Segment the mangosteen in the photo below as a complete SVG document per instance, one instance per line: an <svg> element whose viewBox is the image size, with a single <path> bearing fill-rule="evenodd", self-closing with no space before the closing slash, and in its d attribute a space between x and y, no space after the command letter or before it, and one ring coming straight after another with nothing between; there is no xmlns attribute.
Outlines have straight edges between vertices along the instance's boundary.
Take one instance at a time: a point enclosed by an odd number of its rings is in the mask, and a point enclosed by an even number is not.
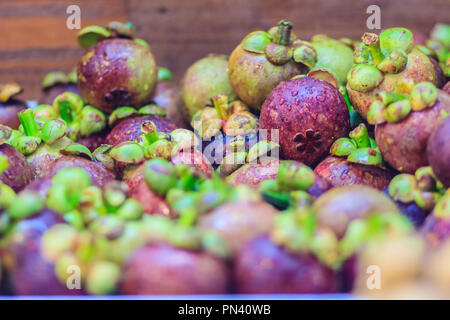
<svg viewBox="0 0 450 320"><path fill-rule="evenodd" d="M77 141L80 144L85 146L92 152L93 152L99 147L105 143L106 136L109 134L109 130L103 130L99 132L97 132L92 134L87 137L82 138Z"/></svg>
<svg viewBox="0 0 450 320"><path fill-rule="evenodd" d="M249 242L239 250L234 263L234 279L237 293L265 294L270 293L280 294L285 293L333 293L337 292L337 276L335 271L331 268L324 265L312 254L308 252L302 254L289 252L281 246L276 244L267 236L261 236Z"/></svg>
<svg viewBox="0 0 450 320"><path fill-rule="evenodd" d="M52 104L56 97L65 92L71 92L80 95L77 85L77 80L76 69L74 69L68 74L63 73L65 72L57 71L51 72L46 75L42 81L41 86L43 92L39 100L39 104L53 105Z"/></svg>
<svg viewBox="0 0 450 320"><path fill-rule="evenodd" d="M241 185L243 184L255 188L265 187L261 184L265 181L269 181L277 180L280 163L286 164L291 163L291 161L285 160L268 160L258 164L246 164L239 168L226 178L227 183L233 186ZM315 173L314 183L306 189L309 195L315 198L320 196L323 193L332 187L329 182ZM276 183L270 182L266 185L267 189L263 188L266 191L276 192L283 191L278 189L278 184ZM293 166L298 167L302 165L302 164L298 162ZM298 178L301 179L300 175Z"/></svg>
<svg viewBox="0 0 450 320"><path fill-rule="evenodd" d="M379 93L380 100L375 101L371 106L368 116L369 118L369 123L376 124L375 131L375 140L382 155L387 162L394 168L399 171L406 173L412 173L420 167L428 165L427 152L427 144L431 134L438 124L444 113L450 111L450 95L442 91L435 88L435 86L428 82L422 82L413 86L410 90L409 94L401 94L382 92Z"/></svg>
<svg viewBox="0 0 450 320"><path fill-rule="evenodd" d="M3 260L7 279L7 283L12 293L18 295L78 295L83 293L82 290L69 290L65 283L61 283L56 276L54 270L54 265L44 256L41 245L43 233L57 223L64 223L62 216L50 209L44 208L44 200L34 193L29 191L18 194L14 204L7 209L7 213L12 219L8 233L4 237L2 249L2 262Z"/></svg>
<svg viewBox="0 0 450 320"><path fill-rule="evenodd" d="M192 118L191 125L201 141L201 151L214 168L218 168L222 177L228 175L245 163L250 162L257 163L262 157L266 158L279 150L277 144L265 141L261 141L263 137L258 133L258 120L256 116L249 112L248 107L239 100L229 103L228 96L221 94L211 98L212 107L207 107L196 112Z"/></svg>
<svg viewBox="0 0 450 320"><path fill-rule="evenodd" d="M202 175L208 178L212 176L214 170L211 164L207 158L200 152L194 149L195 150L183 150L177 153L171 158L171 162L175 165L183 164L188 165L194 169L198 175Z"/></svg>
<svg viewBox="0 0 450 320"><path fill-rule="evenodd" d="M236 100L237 96L230 84L227 71L228 67L228 57L223 55L210 55L197 61L188 68L183 78L181 88L182 86L183 115L186 121L190 123L192 117L197 111L202 109L209 102L211 97L221 94L224 94L228 96L230 101Z"/></svg>
<svg viewBox="0 0 450 320"><path fill-rule="evenodd" d="M226 262L228 255L226 244L218 235L212 232L205 232L195 227L186 220L173 221L161 216L146 216L145 227L152 234L147 245L138 249L125 261L121 286L121 293L133 295L182 294L222 294L228 292L229 282L229 274Z"/></svg>
<svg viewBox="0 0 450 320"><path fill-rule="evenodd" d="M5 162L6 168L0 174L0 180L5 184L11 187L15 191L17 192L21 190L34 179L35 174L33 170L29 164L23 154L18 151L13 147L5 143L0 145L0 156L5 157L6 163Z"/></svg>
<svg viewBox="0 0 450 320"><path fill-rule="evenodd" d="M52 177L56 174L61 170L65 168L79 168L83 169L88 173L93 185L102 188L109 182L115 180L115 175L111 172L98 163L89 159L77 156L62 156L48 163L40 169L39 177Z"/></svg>
<svg viewBox="0 0 450 320"><path fill-rule="evenodd" d="M272 141L278 138L281 149L281 154L284 158L297 160L309 165L314 165L324 157L335 140L347 135L350 129L349 112L345 101L341 93L330 83L309 77L303 77L281 83L271 92L262 106L260 118L260 128L266 130Z"/></svg>
<svg viewBox="0 0 450 320"><path fill-rule="evenodd" d="M189 128L189 122L184 119L182 110L181 91L178 87L172 80L172 75L169 69L160 67L158 69L158 81L156 85L155 89L151 97L151 101L152 101L166 112L167 118L175 123L178 127L183 128Z"/></svg>
<svg viewBox="0 0 450 320"><path fill-rule="evenodd" d="M380 190L386 188L394 174L384 167L383 160L374 140L369 137L368 130L364 124L360 124L349 134L349 138L341 138L335 141L331 147L330 151L330 155L317 165L314 172L325 179L331 182L334 187L346 185L359 184L367 185Z"/></svg>
<svg viewBox="0 0 450 320"><path fill-rule="evenodd" d="M292 27L291 23L283 20L279 22L278 26L271 28L268 32L260 31L255 31L247 35L234 50L231 55L228 66L228 74L231 85L241 100L251 108L259 111L264 101L269 94L280 82L288 80L293 77L300 74L304 74L308 69L305 64L314 59L315 52L308 44L295 42L297 38L291 31Z"/></svg>
<svg viewBox="0 0 450 320"><path fill-rule="evenodd" d="M111 22L106 29L98 26L90 26L82 29L78 35L78 40L81 47L87 50L78 64L77 73L78 87L83 98L87 103L107 113L113 112L117 107L126 106L138 107L148 101L156 85L157 79L157 70L155 61L147 43L140 39L135 39L132 24L126 23Z"/></svg>
<svg viewBox="0 0 450 320"><path fill-rule="evenodd" d="M338 238L343 237L352 221L359 219L364 219L375 213L380 214L400 213L394 202L385 195L376 189L362 185L348 185L334 188L321 195L314 203L313 207L317 215L318 223L332 229Z"/></svg>
<svg viewBox="0 0 450 320"><path fill-rule="evenodd" d="M376 100L377 92L382 91L391 92L397 90L399 94L404 93L402 86L405 83L412 85L420 82L427 81L436 85L438 80L433 64L427 55L415 47L413 41L413 35L410 30L403 28L391 28L383 31L379 36L372 33L365 33L362 38L362 42L359 47L355 50L355 65L348 74L347 81L347 88L349 97L352 104L355 109L364 119L368 119L368 114L371 104Z"/></svg>
<svg viewBox="0 0 450 320"><path fill-rule="evenodd" d="M110 116L110 125L114 125L110 132L105 139L105 144L115 146L121 143L128 141L135 141L144 133L141 129L142 125L147 122L151 121L155 125L158 132L165 133L169 133L174 130L178 128L173 122L161 116L155 115L145 115L139 116L133 116L122 119L117 124L113 121L111 121L112 118Z"/></svg>
<svg viewBox="0 0 450 320"><path fill-rule="evenodd" d="M29 163L37 176L42 176L45 174L41 171L48 167L50 162L65 155L70 156L81 156L93 159L92 155L88 148L75 142L67 136L71 134L70 128L64 120L56 118L45 119L41 113L38 113L40 117L36 120L33 110L28 109L18 114L20 120L22 124L23 132L20 130L14 130L7 135L8 143L15 147L19 151L26 156Z"/></svg>
<svg viewBox="0 0 450 320"><path fill-rule="evenodd" d="M223 294L227 292L228 286L228 277L226 265L220 260L205 253L201 252L192 251L162 244L149 245L138 250L129 258L124 267L123 277L121 290L122 294L133 295L194 294Z"/></svg>
<svg viewBox="0 0 450 320"><path fill-rule="evenodd" d="M158 195L150 189L145 181L141 181L131 192L131 198L136 200L141 204L143 208L145 213L150 215L155 214L171 217L173 216L171 209L164 198Z"/></svg>
<svg viewBox="0 0 450 320"><path fill-rule="evenodd" d="M354 64L353 59L353 53L352 46L345 43L322 34L312 36L310 44L315 52L315 61L307 66L311 68L310 76L315 74L318 75L324 75L324 71L330 72L333 76L335 80L335 87L339 88L344 87L347 81L347 74Z"/></svg>
<svg viewBox="0 0 450 320"><path fill-rule="evenodd" d="M21 123L16 114L26 109L26 103L14 97L15 96L23 91L20 85L13 83L8 84L0 85L0 124L7 126L13 129L17 129Z"/></svg>
<svg viewBox="0 0 450 320"><path fill-rule="evenodd" d="M435 247L447 240L450 236L450 189L447 189L446 193L442 196L435 206L432 212L426 219L422 227L422 231L426 238L427 242L430 246Z"/></svg>
<svg viewBox="0 0 450 320"><path fill-rule="evenodd" d="M427 153L427 158L434 173L439 181L443 183L444 187L449 188L450 186L450 143L449 139L450 135L450 117L446 117L434 130L430 136L428 140Z"/></svg>
<svg viewBox="0 0 450 320"><path fill-rule="evenodd" d="M199 227L208 230L213 230L220 234L227 243L232 251L235 252L241 248L249 241L262 235L266 234L271 230L277 211L270 205L262 201L244 201L235 202L228 202L221 205L201 217L198 222Z"/></svg>
<svg viewBox="0 0 450 320"><path fill-rule="evenodd" d="M400 174L395 176L391 181L388 188L385 191L395 202L400 211L413 222L417 229L422 225L425 219L433 209L437 201L439 200L443 193L442 187L436 179L435 175L430 167L423 167L416 170L415 175L407 174Z"/></svg>

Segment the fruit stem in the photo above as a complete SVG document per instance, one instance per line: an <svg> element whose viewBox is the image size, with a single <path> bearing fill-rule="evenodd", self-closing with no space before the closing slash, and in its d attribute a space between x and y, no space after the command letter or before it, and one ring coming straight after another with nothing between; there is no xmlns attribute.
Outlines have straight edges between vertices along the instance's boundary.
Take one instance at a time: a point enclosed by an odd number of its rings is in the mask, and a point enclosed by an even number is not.
<svg viewBox="0 0 450 320"><path fill-rule="evenodd" d="M221 94L215 96L211 98L211 101L220 119L227 120L229 117L230 110L230 106L228 102L228 98L227 95Z"/></svg>
<svg viewBox="0 0 450 320"><path fill-rule="evenodd" d="M38 125L34 118L33 110L31 109L26 109L26 110L19 113L18 112L18 117L23 127L24 131L27 136L31 136L38 137L39 133L39 130Z"/></svg>
<svg viewBox="0 0 450 320"><path fill-rule="evenodd" d="M283 20L279 22L278 27L278 31L279 35L278 44L281 45L286 46L290 44L290 37L292 28L292 24L289 21Z"/></svg>
<svg viewBox="0 0 450 320"><path fill-rule="evenodd" d="M70 103L68 100L60 100L58 102L61 118L69 124L73 122L72 109Z"/></svg>
<svg viewBox="0 0 450 320"><path fill-rule="evenodd" d="M370 54L375 65L378 65L384 58L381 52L381 50L379 44L379 36L373 33L365 33L362 37L362 41L368 50Z"/></svg>
<svg viewBox="0 0 450 320"><path fill-rule="evenodd" d="M141 130L143 133L143 137L145 140L146 145L150 146L152 144L158 140L159 140L159 135L157 129L155 125L152 121L146 121L142 123Z"/></svg>

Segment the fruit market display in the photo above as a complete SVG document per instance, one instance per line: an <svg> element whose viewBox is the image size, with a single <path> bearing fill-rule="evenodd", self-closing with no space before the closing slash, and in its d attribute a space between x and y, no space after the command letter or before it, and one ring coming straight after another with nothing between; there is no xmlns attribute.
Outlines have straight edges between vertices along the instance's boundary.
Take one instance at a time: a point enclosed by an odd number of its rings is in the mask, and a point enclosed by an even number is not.
<svg viewBox="0 0 450 320"><path fill-rule="evenodd" d="M0 84L0 295L114 295L311 294L347 293L370 298L450 298L450 89L449 79L450 25L437 24L428 37L399 26L376 33L364 33L360 39L332 38L320 33L305 40L296 24L283 20L267 31L252 31L227 56L212 53L193 62L178 85L167 68L158 65L147 42L135 36L134 24L113 21L106 26L87 26L78 33L78 42L85 51L72 73L51 72L42 80L42 94L32 108L19 98L22 88L16 83Z"/></svg>

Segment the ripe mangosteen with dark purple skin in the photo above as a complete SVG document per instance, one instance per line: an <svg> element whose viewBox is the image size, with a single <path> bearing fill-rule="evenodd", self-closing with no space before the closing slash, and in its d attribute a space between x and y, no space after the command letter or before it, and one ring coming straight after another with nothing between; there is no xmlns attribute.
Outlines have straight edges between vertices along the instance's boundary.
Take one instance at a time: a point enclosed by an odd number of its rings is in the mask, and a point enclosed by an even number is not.
<svg viewBox="0 0 450 320"><path fill-rule="evenodd" d="M249 241L260 236L268 233L272 228L274 219L278 211L263 200L254 200L231 202L227 202L221 205L209 212L201 216L198 222L198 226L203 229L216 232L221 235L223 239L227 242L232 252L235 253Z"/></svg>
<svg viewBox="0 0 450 320"><path fill-rule="evenodd" d="M433 64L427 55L415 47L413 41L413 34L407 28L391 28L383 31L379 36L372 33L364 33L361 44L356 49L354 55L355 66L349 72L347 78L347 87L348 95L352 104L355 109L364 119L368 119L368 113L371 105L377 98L377 92L380 91L392 92L397 90L401 94L405 93L400 84L406 83L410 85L425 81L430 82L436 85L438 80Z"/></svg>
<svg viewBox="0 0 450 320"><path fill-rule="evenodd" d="M33 170L27 161L23 154L18 151L13 147L6 143L2 143L0 146L0 156L5 160L2 166L4 166L4 170L0 174L0 178L1 182L7 185L17 192L22 190L26 185L33 181L35 174ZM1 126L0 130L11 130L7 127Z"/></svg>
<svg viewBox="0 0 450 320"><path fill-rule="evenodd" d="M26 103L22 101L15 98L14 96L22 92L22 88L17 84L13 83L8 84L0 85L0 124L7 126L13 129L17 129L20 124L17 113L26 109Z"/></svg>
<svg viewBox="0 0 450 320"><path fill-rule="evenodd" d="M334 86L327 82L308 77L303 77L280 83L268 96L262 107L260 117L260 129L265 129L272 140L277 136L274 130L278 130L279 144L281 148L281 155L287 159L297 160L309 165L314 165L324 157L335 140L347 135L350 129L349 111L343 96Z"/></svg>
<svg viewBox="0 0 450 320"><path fill-rule="evenodd" d="M291 23L283 20L279 22L278 26L271 28L268 32L262 31L255 31L246 36L239 45L235 48L230 57L228 68L228 74L231 85L241 100L251 108L259 111L264 101L269 94L280 82L288 80L297 75L306 73L308 69L304 62L315 58L315 52L310 46L300 43L296 43L297 38L291 31L292 27ZM298 47L298 51L293 51Z"/></svg>
<svg viewBox="0 0 450 320"><path fill-rule="evenodd" d="M359 184L367 185L380 190L386 188L393 176L393 173L384 168L383 161L381 154L376 145L375 140L369 137L368 130L364 124L360 124L349 134L349 138L340 138L333 143L330 150L330 155L317 165L314 172L323 178L331 182L334 187L346 185Z"/></svg>
<svg viewBox="0 0 450 320"><path fill-rule="evenodd" d="M6 210L2 213L2 217L8 217L9 222L6 233L2 234L3 242L1 252L2 259L7 285L10 292L16 295L78 295L83 294L83 290L69 290L66 285L60 282L55 274L54 265L44 257L41 248L41 240L45 231L55 224L60 223L64 223L64 219L56 212L50 209L44 207L46 201L35 193L28 191L11 196L10 203L6 205Z"/></svg>
<svg viewBox="0 0 450 320"><path fill-rule="evenodd" d="M423 223L425 219L435 206L436 202L440 199L444 191L439 181L437 181L434 173L430 167L422 167L415 171L415 175L409 174L400 174L395 176L391 181L388 188L385 191L395 202L402 214L409 218L418 229Z"/></svg>
<svg viewBox="0 0 450 320"><path fill-rule="evenodd" d="M147 245L135 251L127 260L124 265L121 283L121 293L129 295L193 294L222 294L228 292L230 279L226 261L228 254L225 244L219 236L213 233L207 233L193 226L185 220L172 221L163 217L153 216L146 220L148 226L154 225L153 230L161 236L156 241L152 241Z"/></svg>
<svg viewBox="0 0 450 320"><path fill-rule="evenodd" d="M437 246L445 241L450 238L450 189L447 189L446 193L439 200L434 208L433 212L427 217L423 226L422 231L426 238L428 244L433 247Z"/></svg>
<svg viewBox="0 0 450 320"><path fill-rule="evenodd" d="M318 223L324 226L331 228L338 238L343 237L347 231L348 227L354 220L367 218L374 213L380 214L399 213L399 210L391 199L376 189L362 185L346 185L348 186L337 187L330 190L323 194L314 202L313 207L317 216Z"/></svg>
<svg viewBox="0 0 450 320"><path fill-rule="evenodd" d="M368 115L368 122L375 125L375 139L379 149L384 159L395 169L401 172L408 173L414 173L418 168L428 165L427 152L427 146L430 135L438 125L445 113L450 111L450 95L441 90L437 89L434 85L428 82L421 82L409 88L409 93L405 94L401 94L393 92L378 92L378 100L374 101L371 106Z"/></svg>
<svg viewBox="0 0 450 320"><path fill-rule="evenodd" d="M268 234L255 238L239 249L234 261L233 271L236 293L251 293L255 294L270 293L333 293L338 291L337 272L316 255L321 255L329 249L333 249L326 246L332 243L335 248L338 242L331 233L326 245L320 239L316 226L313 222L314 216L308 207L301 210L284 212L277 216L274 225Z"/></svg>
<svg viewBox="0 0 450 320"><path fill-rule="evenodd" d="M165 117L165 112L156 105L151 104L146 106L145 106L138 110L130 107L122 107L115 110L110 116L109 121L109 125L112 129L106 137L105 144L114 146L127 141L135 141L144 133L141 129L142 125L150 120L155 125L158 132L165 133L169 133L179 127Z"/></svg>
<svg viewBox="0 0 450 320"><path fill-rule="evenodd" d="M80 95L77 84L77 80L76 69L74 69L68 74L63 73L65 72L57 71L51 72L46 75L42 81L41 86L42 90L42 94L39 100L39 104L43 104L52 105L56 97L65 92L71 92Z"/></svg>
<svg viewBox="0 0 450 320"><path fill-rule="evenodd" d="M38 177L46 176L48 171L54 170L53 165L51 162L64 156L73 157L85 157L91 160L93 159L92 155L88 148L75 142L69 137L72 133L77 134L77 132L71 131L71 128L83 128L83 125L90 124L94 127L93 123L89 120L82 122L80 126L76 125L72 127L68 126L67 122L61 119L50 117L50 119L45 118L41 111L36 111L39 116L38 120L35 119L35 113L30 108L18 114L23 129L19 130L14 130L7 135L7 142L27 157L27 161ZM68 163L69 166L79 163L84 163L82 158L81 160L73 159L73 161ZM94 166L87 165L90 169L94 170L95 165L99 165L94 163ZM50 110L51 106L43 106Z"/></svg>
<svg viewBox="0 0 450 320"><path fill-rule="evenodd" d="M448 115L432 133L428 141L427 152L427 157L431 167L437 178L446 188L450 188L450 138L450 118Z"/></svg>
<svg viewBox="0 0 450 320"><path fill-rule="evenodd" d="M244 184L253 188L259 188L264 181L269 180L276 180L279 170L280 163L287 162L290 160L267 160L269 161L264 161L258 164L245 164L226 178L227 183L233 186ZM319 196L332 187L330 183L315 173L314 183L307 189L308 194L315 198ZM297 162L296 166L301 166L301 163ZM277 185L270 183L268 184L272 184L271 188Z"/></svg>
<svg viewBox="0 0 450 320"><path fill-rule="evenodd" d="M228 57L223 55L216 55L212 54L197 61L188 68L182 80L181 88L182 92L183 109L183 115L186 122L190 123L193 115L199 110L203 109L210 101L211 97L221 94L227 95L230 101L236 100L237 96L230 84L227 71L228 65Z"/></svg>
<svg viewBox="0 0 450 320"><path fill-rule="evenodd" d="M133 26L129 23L111 22L107 28L96 26L90 26L82 29L78 35L78 40L81 47L87 50L77 66L78 87L82 96L86 103L107 113L111 113L117 108L123 106L139 107L149 100L157 81L157 70L155 61L147 43L143 40L134 38Z"/></svg>
<svg viewBox="0 0 450 320"><path fill-rule="evenodd" d="M172 80L172 75L169 69L161 67L158 68L158 81L155 88L150 100L160 107L166 112L167 118L175 123L178 127L183 128L189 128L189 122L184 119L182 109L181 91L176 84Z"/></svg>

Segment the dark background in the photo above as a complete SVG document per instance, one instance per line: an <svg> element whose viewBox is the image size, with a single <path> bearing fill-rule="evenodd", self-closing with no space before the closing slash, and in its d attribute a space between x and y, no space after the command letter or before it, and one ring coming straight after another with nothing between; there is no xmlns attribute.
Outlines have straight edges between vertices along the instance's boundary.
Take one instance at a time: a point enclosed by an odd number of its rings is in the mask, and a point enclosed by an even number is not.
<svg viewBox="0 0 450 320"><path fill-rule="evenodd" d="M25 89L23 97L29 99L35 99L39 96L41 79L50 71L57 70L70 71L82 54L82 50L78 48L76 37L78 30L67 30L66 25L66 8L73 3L81 7L81 27L93 24L106 25L110 20L131 21L135 24L137 36L146 39L150 44L158 64L169 68L173 71L176 81L180 79L187 68L196 60L210 53L224 53L229 54L246 34L255 29L267 29L282 19L289 19L294 25L294 31L301 39L309 39L313 34L322 33L335 37L345 36L357 39L366 31L366 8L373 3L381 7L381 27L404 26L427 34L436 22L450 23L450 0L302 0L161 0L0 0L0 82L13 81L19 82Z"/></svg>

